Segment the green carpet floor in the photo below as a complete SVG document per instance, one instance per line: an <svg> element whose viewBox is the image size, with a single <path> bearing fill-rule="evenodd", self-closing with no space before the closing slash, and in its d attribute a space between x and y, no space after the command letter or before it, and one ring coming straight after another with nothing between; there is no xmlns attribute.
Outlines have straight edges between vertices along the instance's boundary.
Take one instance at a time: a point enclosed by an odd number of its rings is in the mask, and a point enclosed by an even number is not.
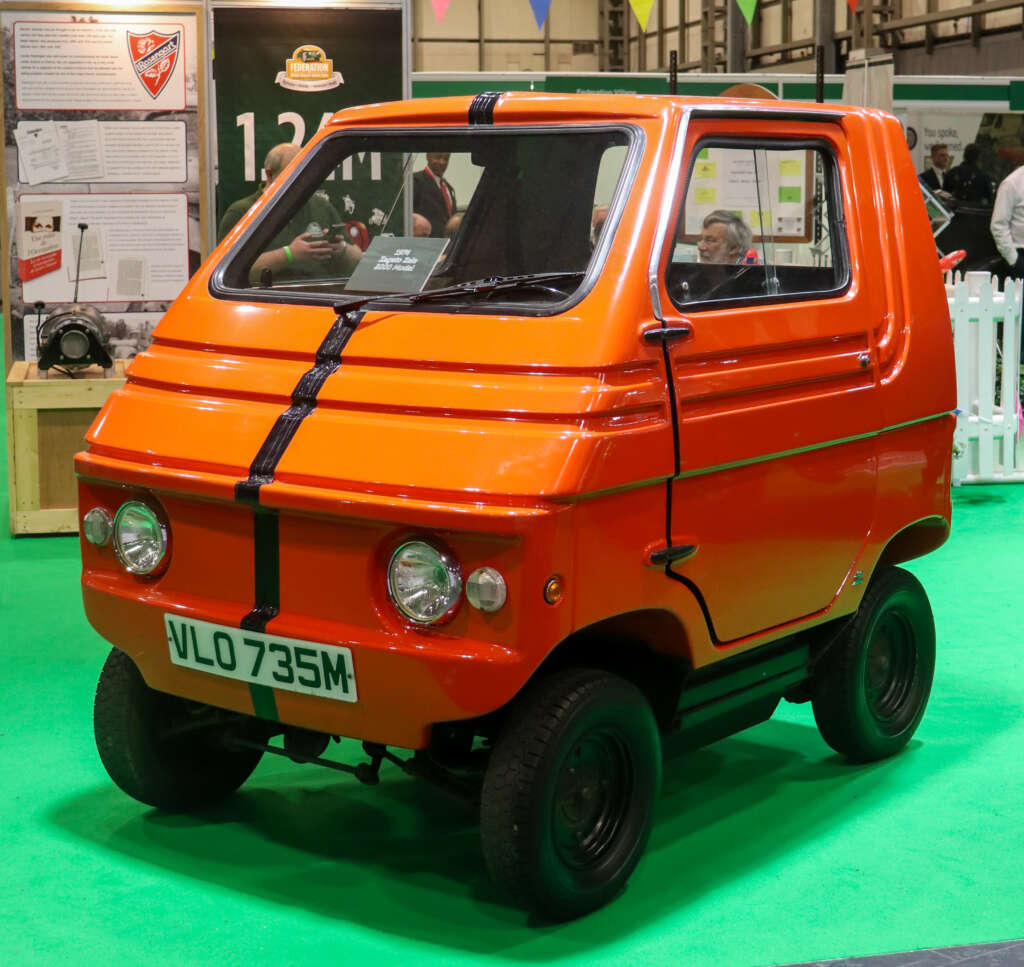
<svg viewBox="0 0 1024 967"><path fill-rule="evenodd" d="M482 962L747 967L1024 937L1024 677L1020 601L1024 567L1024 487L985 487L957 491L953 539L939 552L912 565L931 595L937 621L940 652L933 698L917 737L903 755L878 765L853 768L834 756L819 738L808 706L784 706L770 722L688 757L668 751L664 787L649 851L623 895L609 907L572 925L536 926L494 896L480 858L475 817L441 793L386 766L377 790L316 768L266 760L230 804L193 818L164 816L125 797L107 780L92 743L91 709L94 686L108 647L85 622L79 598L77 541L73 538L9 538L5 471L0 480L0 645L5 702L0 735L0 965L322 965L468 965Z"/></svg>

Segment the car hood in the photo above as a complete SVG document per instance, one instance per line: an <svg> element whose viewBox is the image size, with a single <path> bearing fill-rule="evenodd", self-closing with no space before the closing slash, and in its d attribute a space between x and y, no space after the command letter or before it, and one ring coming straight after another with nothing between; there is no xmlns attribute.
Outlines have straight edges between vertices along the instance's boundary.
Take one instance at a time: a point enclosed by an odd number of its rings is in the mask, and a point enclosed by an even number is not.
<svg viewBox="0 0 1024 967"><path fill-rule="evenodd" d="M134 470L141 483L156 473L164 486L224 493L250 478L269 448L273 451L272 472L262 485L436 499L453 493L479 500L521 497L560 499L649 480L672 473L671 420L658 350L644 346L635 326L612 328L579 305L573 314L533 318L409 311L366 312L309 405L301 405L300 381L317 366L317 353L337 318L324 306L229 303L202 293L180 297L162 320L152 346L132 362L125 387L111 397L87 435L88 448L78 472L105 476L102 465Z"/></svg>

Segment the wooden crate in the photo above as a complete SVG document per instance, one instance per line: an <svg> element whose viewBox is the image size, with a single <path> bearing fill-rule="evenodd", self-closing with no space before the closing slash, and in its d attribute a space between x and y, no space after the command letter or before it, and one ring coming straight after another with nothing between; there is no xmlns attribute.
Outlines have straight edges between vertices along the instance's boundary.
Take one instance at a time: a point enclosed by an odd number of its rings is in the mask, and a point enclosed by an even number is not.
<svg viewBox="0 0 1024 967"><path fill-rule="evenodd" d="M77 533L77 488L73 462L74 454L84 448L84 436L99 410L113 391L123 385L126 360L115 360L114 377L105 378L101 367L91 367L72 378L50 371L50 378L40 378L36 364L20 361L13 364L7 379L7 400L9 416L9 485L11 532L15 534Z"/></svg>

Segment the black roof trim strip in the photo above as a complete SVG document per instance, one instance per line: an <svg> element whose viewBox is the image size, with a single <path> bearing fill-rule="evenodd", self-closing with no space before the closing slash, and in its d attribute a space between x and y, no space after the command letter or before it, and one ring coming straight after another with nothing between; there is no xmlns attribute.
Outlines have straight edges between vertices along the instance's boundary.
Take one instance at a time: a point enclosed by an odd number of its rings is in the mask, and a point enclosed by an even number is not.
<svg viewBox="0 0 1024 967"><path fill-rule="evenodd" d="M820 108L794 109L787 107L781 107L777 109L761 107L757 108L724 105L720 106L705 104L693 107L692 118L709 119L707 118L753 120L833 122L842 121L850 112Z"/></svg>
<svg viewBox="0 0 1024 967"><path fill-rule="evenodd" d="M496 92L492 91L479 94L473 100L468 111L468 120L470 125L490 125L494 123L494 109L503 92Z"/></svg>

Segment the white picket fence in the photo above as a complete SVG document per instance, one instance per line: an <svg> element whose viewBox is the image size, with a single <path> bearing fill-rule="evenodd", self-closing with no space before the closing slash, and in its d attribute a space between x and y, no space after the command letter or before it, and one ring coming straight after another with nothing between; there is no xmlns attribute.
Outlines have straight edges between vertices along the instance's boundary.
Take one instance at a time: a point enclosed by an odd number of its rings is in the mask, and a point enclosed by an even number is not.
<svg viewBox="0 0 1024 967"><path fill-rule="evenodd" d="M999 290L997 279L984 272L969 272L963 277L958 273L946 273L946 287L953 330L958 412L954 438L952 481L954 486L971 483L1024 482L1024 430L1019 392L1022 315L1022 282L1007 281L1003 290ZM997 384L997 358L1003 361Z"/></svg>

